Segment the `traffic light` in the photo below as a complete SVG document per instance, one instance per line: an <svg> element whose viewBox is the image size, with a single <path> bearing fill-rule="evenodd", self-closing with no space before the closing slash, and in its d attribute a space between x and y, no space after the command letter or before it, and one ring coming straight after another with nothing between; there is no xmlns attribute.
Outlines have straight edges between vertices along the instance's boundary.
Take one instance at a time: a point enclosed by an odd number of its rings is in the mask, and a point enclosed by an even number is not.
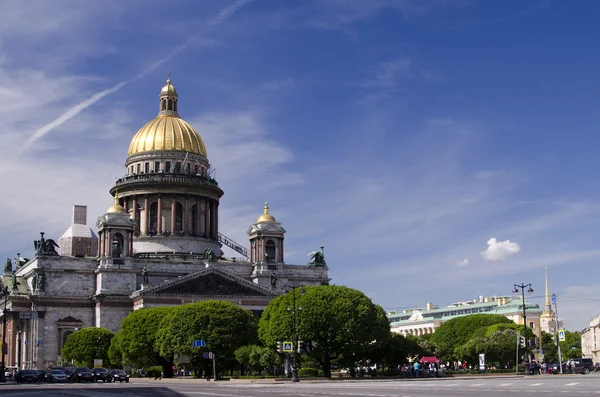
<svg viewBox="0 0 600 397"><path fill-rule="evenodd" d="M283 351L282 342L280 341L275 342L277 343L277 353L283 353Z"/></svg>
<svg viewBox="0 0 600 397"><path fill-rule="evenodd" d="M525 348L526 346L526 341L525 337L520 337L520 347Z"/></svg>

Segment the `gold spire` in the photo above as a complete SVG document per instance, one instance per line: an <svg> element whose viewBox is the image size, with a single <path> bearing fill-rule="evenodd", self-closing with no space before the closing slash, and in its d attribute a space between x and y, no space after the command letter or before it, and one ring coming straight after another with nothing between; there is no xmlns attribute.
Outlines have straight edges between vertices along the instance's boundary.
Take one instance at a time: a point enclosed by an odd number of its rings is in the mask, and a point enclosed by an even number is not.
<svg viewBox="0 0 600 397"><path fill-rule="evenodd" d="M545 267L545 289L546 293L545 308L546 311L551 311L551 300L549 292L548 277L547 271L547 267Z"/></svg>
<svg viewBox="0 0 600 397"><path fill-rule="evenodd" d="M160 94L161 97L166 96L174 97L177 98L178 96L177 92L175 88L171 83L170 75L171 73L169 69L168 73L168 77L166 83L162 88Z"/></svg>
<svg viewBox="0 0 600 397"><path fill-rule="evenodd" d="M257 219L256 223L271 222L276 222L275 218L269 213L269 208L268 203L266 200L264 207L264 213Z"/></svg>

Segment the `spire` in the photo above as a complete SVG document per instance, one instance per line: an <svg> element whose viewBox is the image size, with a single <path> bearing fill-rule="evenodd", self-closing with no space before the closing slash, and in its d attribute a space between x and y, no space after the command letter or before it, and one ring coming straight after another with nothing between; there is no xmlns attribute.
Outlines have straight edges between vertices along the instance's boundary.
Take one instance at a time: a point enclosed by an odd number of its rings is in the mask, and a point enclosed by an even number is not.
<svg viewBox="0 0 600 397"><path fill-rule="evenodd" d="M264 214L269 214L269 210L268 201L265 201L264 210Z"/></svg>
<svg viewBox="0 0 600 397"><path fill-rule="evenodd" d="M547 267L545 267L545 309L543 309L547 312L551 312L552 311L551 304L551 300L549 292L548 276L547 271Z"/></svg>
<svg viewBox="0 0 600 397"><path fill-rule="evenodd" d="M276 220L269 212L268 200L267 202L266 200L264 207L264 213L257 219L256 223L269 222L276 222Z"/></svg>
<svg viewBox="0 0 600 397"><path fill-rule="evenodd" d="M169 69L166 84L162 88L159 96L160 100L159 115L166 116L178 116L177 110L178 96L177 92L174 86L172 85L170 77L170 71Z"/></svg>

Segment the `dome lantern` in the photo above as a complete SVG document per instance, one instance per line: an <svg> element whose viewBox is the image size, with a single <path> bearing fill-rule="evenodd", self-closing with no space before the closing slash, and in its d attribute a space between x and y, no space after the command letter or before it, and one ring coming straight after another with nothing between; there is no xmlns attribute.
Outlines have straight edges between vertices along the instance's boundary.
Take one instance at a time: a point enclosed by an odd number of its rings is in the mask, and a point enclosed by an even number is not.
<svg viewBox="0 0 600 397"><path fill-rule="evenodd" d="M269 209L268 202L265 202L264 209L264 213L260 216L258 218L256 222L257 223L272 222L276 223L276 219L269 213Z"/></svg>
<svg viewBox="0 0 600 397"><path fill-rule="evenodd" d="M159 107L159 116L165 116L167 115L178 116L177 109L178 95L176 90L174 86L172 85L170 77L170 70L168 73L168 78L165 85L162 88L160 92L159 99L160 106Z"/></svg>

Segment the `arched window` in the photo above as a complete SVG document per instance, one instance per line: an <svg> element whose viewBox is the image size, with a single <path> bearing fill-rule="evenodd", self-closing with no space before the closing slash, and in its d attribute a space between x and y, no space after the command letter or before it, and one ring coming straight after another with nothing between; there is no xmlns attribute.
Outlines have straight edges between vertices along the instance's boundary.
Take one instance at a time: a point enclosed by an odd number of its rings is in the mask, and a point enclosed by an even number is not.
<svg viewBox="0 0 600 397"><path fill-rule="evenodd" d="M198 205L194 204L191 209L191 227L190 232L193 234L198 235L197 224L197 206Z"/></svg>
<svg viewBox="0 0 600 397"><path fill-rule="evenodd" d="M66 330L68 331L64 331L62 339L62 343L61 350L62 352L62 346L63 348L65 344L69 335L70 335L75 331L71 330Z"/></svg>
<svg viewBox="0 0 600 397"><path fill-rule="evenodd" d="M174 108L173 110L177 112L177 106L178 102L176 98L174 101Z"/></svg>
<svg viewBox="0 0 600 397"><path fill-rule="evenodd" d="M175 232L183 232L183 205L180 203L176 203L175 208Z"/></svg>
<svg viewBox="0 0 600 397"><path fill-rule="evenodd" d="M168 99L167 106L167 110L173 110L172 100L170 99Z"/></svg>
<svg viewBox="0 0 600 397"><path fill-rule="evenodd" d="M112 256L113 258L117 258L121 257L124 253L124 236L120 233L116 233L113 235L112 242Z"/></svg>
<svg viewBox="0 0 600 397"><path fill-rule="evenodd" d="M150 223L149 228L149 232L156 233L158 224L157 225L158 215L158 204L155 202L150 205L149 222Z"/></svg>
<svg viewBox="0 0 600 397"><path fill-rule="evenodd" d="M265 245L265 261L268 262L276 262L276 256L275 258L276 252L276 247L275 242L271 241L273 240L268 240Z"/></svg>

